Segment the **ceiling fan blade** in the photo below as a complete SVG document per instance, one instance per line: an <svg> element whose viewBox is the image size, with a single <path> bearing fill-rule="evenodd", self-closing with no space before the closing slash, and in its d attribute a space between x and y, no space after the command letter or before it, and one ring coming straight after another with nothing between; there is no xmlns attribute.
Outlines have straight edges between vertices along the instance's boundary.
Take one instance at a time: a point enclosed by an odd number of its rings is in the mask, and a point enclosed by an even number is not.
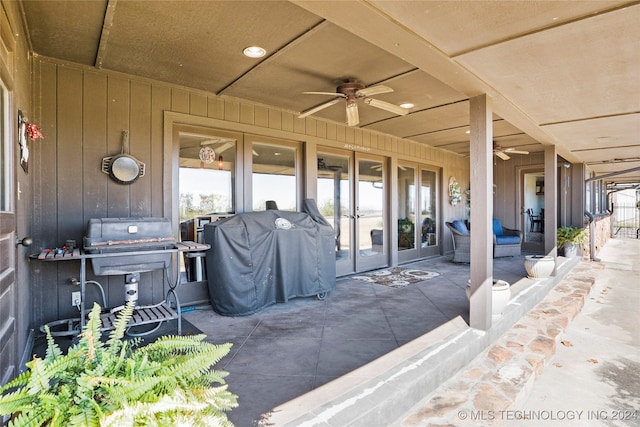
<svg viewBox="0 0 640 427"><path fill-rule="evenodd" d="M359 124L359 114L357 104L355 101L346 106L347 125L350 126L355 126Z"/></svg>
<svg viewBox="0 0 640 427"><path fill-rule="evenodd" d="M301 113L298 117L299 118L303 118L315 113L323 109L336 104L337 103L341 101L341 98L335 98L335 99L305 111Z"/></svg>
<svg viewBox="0 0 640 427"><path fill-rule="evenodd" d="M387 86L383 85L377 85L358 90L356 93L357 96L362 97L370 96L380 94L386 93L393 92L393 89Z"/></svg>
<svg viewBox="0 0 640 427"><path fill-rule="evenodd" d="M336 92L303 92L303 94L308 94L323 95L334 96L347 97L344 94Z"/></svg>
<svg viewBox="0 0 640 427"><path fill-rule="evenodd" d="M495 152L496 156L497 156L503 160L505 160L505 161L510 159L510 156L501 151L496 150Z"/></svg>
<svg viewBox="0 0 640 427"><path fill-rule="evenodd" d="M506 152L514 154L521 154L525 155L530 153L528 152L530 151L518 150L514 148L508 148L503 151Z"/></svg>
<svg viewBox="0 0 640 427"><path fill-rule="evenodd" d="M408 110L404 108L398 106L387 102L378 100L371 98L365 98L364 101L365 103L374 107L378 108L394 113L398 115L404 115L408 114Z"/></svg>

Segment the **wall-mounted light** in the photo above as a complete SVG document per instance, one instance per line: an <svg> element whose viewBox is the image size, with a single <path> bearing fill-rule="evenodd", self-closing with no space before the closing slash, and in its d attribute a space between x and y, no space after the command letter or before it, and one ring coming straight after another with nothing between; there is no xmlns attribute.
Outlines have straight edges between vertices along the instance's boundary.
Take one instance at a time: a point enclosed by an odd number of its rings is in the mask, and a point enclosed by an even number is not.
<svg viewBox="0 0 640 427"><path fill-rule="evenodd" d="M223 165L224 167L223 161L223 157L221 154L218 158L218 170L223 170Z"/></svg>
<svg viewBox="0 0 640 427"><path fill-rule="evenodd" d="M567 169L571 167L571 164L569 162L565 161L562 166L563 166L563 168Z"/></svg>

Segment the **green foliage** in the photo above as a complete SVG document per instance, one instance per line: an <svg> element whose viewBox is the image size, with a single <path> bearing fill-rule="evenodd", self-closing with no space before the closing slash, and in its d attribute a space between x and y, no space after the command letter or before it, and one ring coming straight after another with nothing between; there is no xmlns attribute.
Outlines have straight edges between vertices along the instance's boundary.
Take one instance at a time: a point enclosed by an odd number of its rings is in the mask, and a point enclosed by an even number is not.
<svg viewBox="0 0 640 427"><path fill-rule="evenodd" d="M205 335L187 336L165 336L148 345L139 347L139 339L123 340L127 324L133 314L133 304L128 304L119 316L116 326L105 343L101 341L100 307L95 304L78 342L70 347L66 355L62 353L47 328L47 351L44 359L36 358L27 363L27 370L1 388L0 415L15 414L14 419L9 422L9 427L30 426L168 426L179 425L202 426L232 426L224 412L237 407L237 396L229 392L225 383L226 372L212 370L213 365L229 352L232 344L214 345L204 341Z"/></svg>
<svg viewBox="0 0 640 427"><path fill-rule="evenodd" d="M588 241L588 234L585 228L581 228L566 226L557 229L557 241L558 249L562 249L566 243L571 244L578 246L581 245L585 245Z"/></svg>

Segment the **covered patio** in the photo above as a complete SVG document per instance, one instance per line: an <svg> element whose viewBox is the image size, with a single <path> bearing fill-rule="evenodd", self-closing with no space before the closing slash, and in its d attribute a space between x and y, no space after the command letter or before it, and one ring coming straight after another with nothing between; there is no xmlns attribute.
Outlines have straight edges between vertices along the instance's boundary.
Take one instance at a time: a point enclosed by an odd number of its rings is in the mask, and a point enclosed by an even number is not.
<svg viewBox="0 0 640 427"><path fill-rule="evenodd" d="M216 367L231 373L227 378L230 390L239 396L239 407L229 414L229 419L237 426L257 425L274 408L355 370L455 319L461 325L469 321L469 303L465 294L465 287L470 276L470 265L453 263L449 255L403 265L401 267L438 273L435 277L399 288L363 281L354 276L338 279L336 289L328 294L324 300L313 298L297 298L285 303L271 306L256 314L242 317L226 317L218 315L208 306L198 306L196 310L184 313L183 318L208 335L207 340L214 343L230 342L234 345L230 353ZM493 276L513 284L522 281L529 284L535 281L526 278L523 262L524 256L494 259Z"/></svg>

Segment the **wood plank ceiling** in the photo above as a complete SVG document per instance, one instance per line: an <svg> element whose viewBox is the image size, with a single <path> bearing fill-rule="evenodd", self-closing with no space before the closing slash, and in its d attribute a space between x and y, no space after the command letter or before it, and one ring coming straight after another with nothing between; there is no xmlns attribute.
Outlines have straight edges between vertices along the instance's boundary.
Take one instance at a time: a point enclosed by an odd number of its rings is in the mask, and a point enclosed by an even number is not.
<svg viewBox="0 0 640 427"><path fill-rule="evenodd" d="M335 92L337 84L353 78L368 86L384 84L395 90L372 97L392 104L413 103L407 115L402 116L358 102L361 126L467 155L469 151L469 97L486 92L494 99L494 138L501 147L540 152L546 144L556 144L559 154L569 161L585 163L599 175L617 174L610 179L619 183L640 183L640 4L636 1L502 1L464 2L442 1L328 1L306 0L280 1L39 1L22 1L32 50L40 55L145 77L275 106L298 113L332 100L327 95L304 95L305 91ZM314 113L313 117L345 123L345 103L341 102ZM243 48L256 44L266 49L266 56L257 60L242 56Z"/></svg>

